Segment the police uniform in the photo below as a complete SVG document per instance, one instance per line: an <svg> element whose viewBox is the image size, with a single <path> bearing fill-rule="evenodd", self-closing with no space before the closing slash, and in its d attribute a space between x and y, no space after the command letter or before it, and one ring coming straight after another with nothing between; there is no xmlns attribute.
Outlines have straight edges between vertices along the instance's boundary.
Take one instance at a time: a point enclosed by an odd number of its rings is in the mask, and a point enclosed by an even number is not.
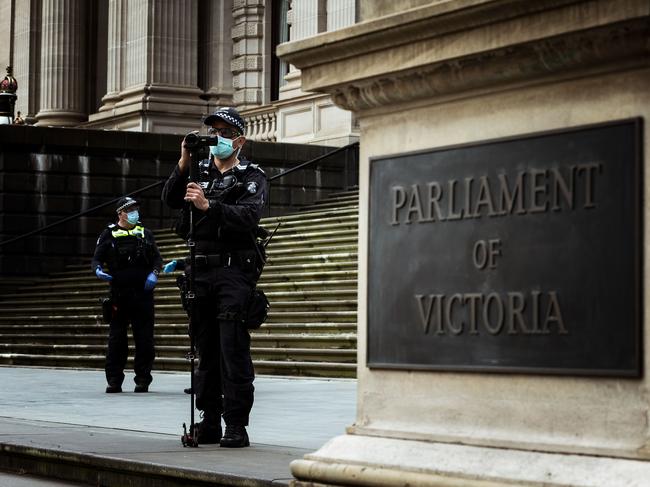
<svg viewBox="0 0 650 487"><path fill-rule="evenodd" d="M124 378L124 370L128 356L128 346L127 331L129 323L131 323L135 345L134 367L136 387L142 387L138 392L145 392L152 379L151 372L154 359L154 313L153 290L145 290L145 282L152 271L156 275L160 272L162 260L151 231L138 222L132 229L123 228L116 224L110 224L99 237L92 262L93 270L105 263L112 278L110 284L113 309L109 332L105 371L108 384L119 392Z"/></svg>
<svg viewBox="0 0 650 487"><path fill-rule="evenodd" d="M255 247L254 234L266 204L267 182L265 174L257 165L243 161L222 174L210 159L199 163L200 184L209 203L207 211L194 210L195 231L196 267L194 271L196 302L195 306L196 314L192 320L198 352L200 358L195 382L196 406L205 413L205 418L223 415L227 432L229 425L243 427L248 425L254 392L254 372L250 350L250 334L241 321L242 313L259 274L259 257ZM163 201L172 208L183 209L189 174L182 174L177 166L167 181L162 194ZM181 224L177 232L187 239L188 226ZM186 206L182 213L187 217L188 210ZM192 271L186 261L186 272Z"/></svg>

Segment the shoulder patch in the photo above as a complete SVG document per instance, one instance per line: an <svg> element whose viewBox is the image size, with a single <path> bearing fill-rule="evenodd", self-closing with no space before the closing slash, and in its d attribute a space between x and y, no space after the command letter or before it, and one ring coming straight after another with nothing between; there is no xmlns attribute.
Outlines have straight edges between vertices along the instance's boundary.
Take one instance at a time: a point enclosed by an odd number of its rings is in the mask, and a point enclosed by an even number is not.
<svg viewBox="0 0 650 487"><path fill-rule="evenodd" d="M250 163L244 168L246 169L255 170L260 172L265 175L265 173L258 164Z"/></svg>

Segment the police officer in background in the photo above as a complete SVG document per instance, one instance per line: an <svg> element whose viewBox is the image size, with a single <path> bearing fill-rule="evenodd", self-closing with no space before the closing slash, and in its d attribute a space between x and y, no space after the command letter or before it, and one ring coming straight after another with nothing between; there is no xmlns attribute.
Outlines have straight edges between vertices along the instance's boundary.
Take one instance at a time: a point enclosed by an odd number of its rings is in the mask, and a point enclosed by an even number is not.
<svg viewBox="0 0 650 487"><path fill-rule="evenodd" d="M110 282L112 307L105 371L108 385L105 393L121 393L128 353L127 327L131 323L135 345L134 367L136 387L133 392L146 393L152 380L151 372L154 359L154 313L153 290L157 282L162 260L151 231L143 227L139 220L139 206L136 200L129 197L119 199L117 209L118 222L109 225L99 237L92 262L92 268L99 279ZM108 272L104 272L102 264L107 264Z"/></svg>
<svg viewBox="0 0 650 487"><path fill-rule="evenodd" d="M182 142L180 160L165 185L162 195L163 201L172 208L180 209L185 207L181 221L187 222L187 201L196 209L194 239L196 246L196 269L185 269L194 273L196 301L194 308L196 315L192 319L199 360L195 383L196 407L203 412L203 419L198 426L197 440L199 444L219 443L221 447L245 447L250 445L246 428L253 403L254 389L254 371L251 357L249 332L241 321L248 299L258 277L259 256L255 248L254 234L266 204L267 182L264 172L256 165L238 158L245 141L243 120L234 108L224 107L218 109L204 120L211 135L218 135L218 145L210 147L210 158L199 163L200 183L189 182L190 153ZM187 239L188 226L181 224L176 232ZM175 261L165 265L165 272L173 270ZM221 415L226 429L222 436Z"/></svg>

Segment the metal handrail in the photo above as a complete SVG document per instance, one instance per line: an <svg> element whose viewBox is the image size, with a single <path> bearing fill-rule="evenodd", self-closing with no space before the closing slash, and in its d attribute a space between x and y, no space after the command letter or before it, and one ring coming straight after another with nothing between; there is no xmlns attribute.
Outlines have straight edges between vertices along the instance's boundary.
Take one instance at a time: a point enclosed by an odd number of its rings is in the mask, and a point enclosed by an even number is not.
<svg viewBox="0 0 650 487"><path fill-rule="evenodd" d="M287 170L272 177L268 178L269 183L270 182L281 177L312 164L329 157L340 152L346 151L354 147L359 146L359 142L354 142L354 143L346 145L311 160L307 161Z"/></svg>
<svg viewBox="0 0 650 487"><path fill-rule="evenodd" d="M88 214L105 207L116 203L124 197L123 195L116 198L74 215L62 219L58 221L16 237L0 242L0 247L5 245L37 234L54 227ZM132 196L161 185L167 180L165 179L152 184L129 193L125 196Z"/></svg>
<svg viewBox="0 0 650 487"><path fill-rule="evenodd" d="M48 225L10 239L0 242L0 247L40 233L62 224L93 212L116 203L125 196L133 196L166 183L167 178L134 191L123 196L118 197L84 211L75 214ZM307 161L276 175L272 177L268 178L269 182L278 179L298 170L327 158L331 156L358 146L359 142L354 143L341 147L311 160Z"/></svg>

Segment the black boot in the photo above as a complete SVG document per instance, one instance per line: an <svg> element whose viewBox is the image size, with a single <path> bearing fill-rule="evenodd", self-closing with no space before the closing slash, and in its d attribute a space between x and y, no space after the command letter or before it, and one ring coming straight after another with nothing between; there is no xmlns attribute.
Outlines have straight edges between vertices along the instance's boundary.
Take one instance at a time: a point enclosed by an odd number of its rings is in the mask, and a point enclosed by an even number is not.
<svg viewBox="0 0 650 487"><path fill-rule="evenodd" d="M221 419L220 414L216 413L210 413L206 412L204 415L203 420L196 425L198 430L197 437L197 442L200 444L215 444L220 442L222 436Z"/></svg>
<svg viewBox="0 0 650 487"><path fill-rule="evenodd" d="M121 385L117 384L108 384L105 391L107 393L121 393L122 391Z"/></svg>
<svg viewBox="0 0 650 487"><path fill-rule="evenodd" d="M236 448L246 447L250 445L250 444L246 429L244 426L226 425L225 433L221 440L220 445L221 447Z"/></svg>
<svg viewBox="0 0 650 487"><path fill-rule="evenodd" d="M148 391L149 386L150 385L141 383L142 384L136 384L134 391L136 393L147 393Z"/></svg>

